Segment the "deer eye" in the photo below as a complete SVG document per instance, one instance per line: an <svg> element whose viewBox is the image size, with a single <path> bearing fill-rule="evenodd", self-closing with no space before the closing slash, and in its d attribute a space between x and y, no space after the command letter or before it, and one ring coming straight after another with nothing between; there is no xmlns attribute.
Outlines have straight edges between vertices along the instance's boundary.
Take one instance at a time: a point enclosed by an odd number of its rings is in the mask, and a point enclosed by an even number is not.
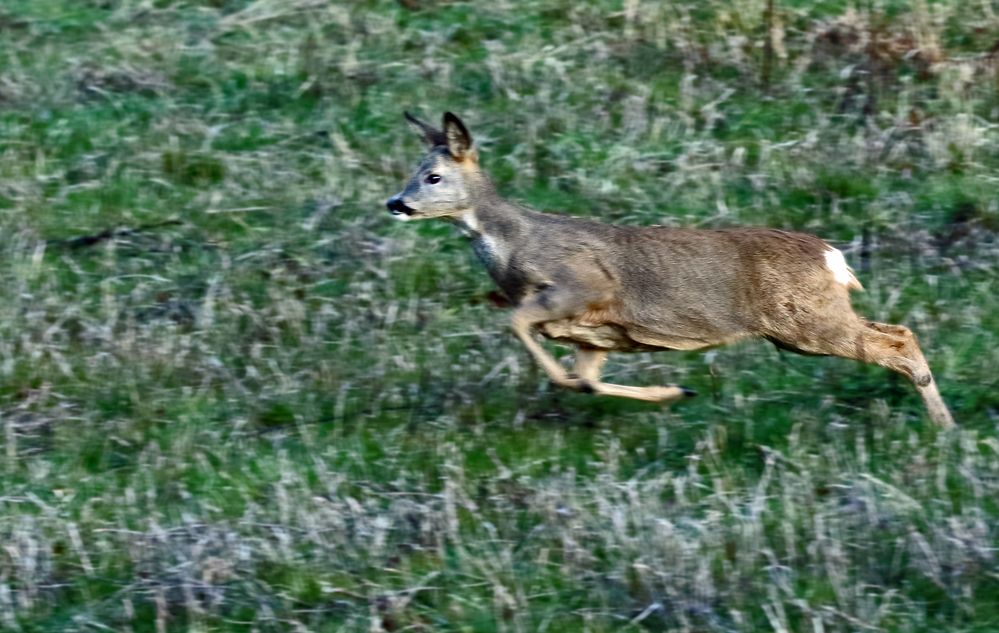
<svg viewBox="0 0 999 633"><path fill-rule="evenodd" d="M425 178L425 182L429 184L436 184L441 181L441 176L437 174L430 174Z"/></svg>

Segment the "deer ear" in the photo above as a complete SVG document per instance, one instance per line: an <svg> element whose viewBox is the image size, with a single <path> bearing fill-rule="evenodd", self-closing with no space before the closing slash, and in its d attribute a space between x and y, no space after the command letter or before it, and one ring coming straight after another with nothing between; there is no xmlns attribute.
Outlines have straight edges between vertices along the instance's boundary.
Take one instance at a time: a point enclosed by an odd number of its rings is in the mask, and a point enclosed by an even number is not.
<svg viewBox="0 0 999 633"><path fill-rule="evenodd" d="M446 139L443 132L416 118L407 111L404 116L408 123L412 126L428 145L432 147L446 144Z"/></svg>
<svg viewBox="0 0 999 633"><path fill-rule="evenodd" d="M450 112L446 112L443 117L443 131L446 141L447 148L453 157L458 160L462 160L467 157L474 158L474 152L472 149L472 139L467 129L458 117Z"/></svg>

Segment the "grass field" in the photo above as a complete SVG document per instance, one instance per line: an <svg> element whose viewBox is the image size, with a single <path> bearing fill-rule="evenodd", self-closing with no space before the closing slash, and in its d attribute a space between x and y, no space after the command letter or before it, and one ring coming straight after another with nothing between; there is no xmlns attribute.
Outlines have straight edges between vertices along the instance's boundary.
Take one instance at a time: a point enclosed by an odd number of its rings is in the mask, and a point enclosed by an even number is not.
<svg viewBox="0 0 999 633"><path fill-rule="evenodd" d="M962 631L999 631L999 6L993 0L597 0L335 2L330 0L0 0L0 631L98 631ZM911 385L878 367L781 353L762 341L707 352L613 356L608 375L625 384L683 383L702 395L670 408L555 391L508 332L508 314L490 304L490 280L456 230L444 224L393 222L382 203L399 189L424 149L401 119L405 108L434 120L451 109L467 122L502 193L537 208L624 223L713 227L755 224L813 232L843 249L867 290L854 296L858 311L872 319L908 324L917 334L960 428L944 433L931 426Z"/></svg>

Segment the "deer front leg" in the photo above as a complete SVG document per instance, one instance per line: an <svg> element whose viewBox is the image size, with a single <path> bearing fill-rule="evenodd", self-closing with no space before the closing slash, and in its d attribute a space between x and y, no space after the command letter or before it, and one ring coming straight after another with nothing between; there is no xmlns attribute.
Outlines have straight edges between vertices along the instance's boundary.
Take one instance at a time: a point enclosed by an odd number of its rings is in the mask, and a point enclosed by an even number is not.
<svg viewBox="0 0 999 633"><path fill-rule="evenodd" d="M558 386L581 391L590 391L588 380L568 373L538 342L533 335L533 329L539 324L571 317L585 311L588 305L607 300L607 289L596 284L589 284L581 281L575 276L566 276L556 282L546 285L516 308L512 317L512 329L536 361L547 374L550 380Z"/></svg>
<svg viewBox="0 0 999 633"><path fill-rule="evenodd" d="M551 320L550 310L539 304L533 303L521 307L516 310L512 319L512 329L535 360L546 373L551 381L558 386L579 390L585 390L585 381L579 378L571 377L559 363L534 339L532 330L536 324Z"/></svg>
<svg viewBox="0 0 999 633"><path fill-rule="evenodd" d="M512 327L514 332L555 385L566 388L603 395L621 397L653 402L664 402L694 395L693 391L680 387L635 387L600 382L600 371L607 354L605 350L579 349L576 356L576 374L570 375L534 338L533 329L538 324L572 316L595 299L579 289L575 293L549 287L515 310L512 320Z"/></svg>
<svg viewBox="0 0 999 633"><path fill-rule="evenodd" d="M585 382L592 392L601 395L627 398L653 402L667 402L696 395L695 391L679 386L662 386L640 387L613 384L600 381L600 373L608 352L604 350L588 348L579 348L576 353L575 368L576 375Z"/></svg>

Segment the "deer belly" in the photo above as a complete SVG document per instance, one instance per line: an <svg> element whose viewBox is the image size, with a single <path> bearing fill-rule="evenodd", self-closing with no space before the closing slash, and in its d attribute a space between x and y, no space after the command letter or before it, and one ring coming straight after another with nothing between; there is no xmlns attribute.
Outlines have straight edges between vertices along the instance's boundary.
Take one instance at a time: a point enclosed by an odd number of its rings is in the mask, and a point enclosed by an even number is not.
<svg viewBox="0 0 999 633"><path fill-rule="evenodd" d="M576 318L567 318L543 323L538 326L541 333L546 337L557 341L601 349L617 351L638 351L656 349L656 347L647 345L630 337L626 328L618 324L610 323L595 323Z"/></svg>
<svg viewBox="0 0 999 633"><path fill-rule="evenodd" d="M578 318L568 318L547 322L539 325L539 329L545 337L558 341L613 351L623 351L630 352L660 350L697 350L730 343L746 337L749 333L739 332L709 334L702 332L697 335L685 335L680 332L669 332L651 329L634 324L624 324L604 322L597 323Z"/></svg>
<svg viewBox="0 0 999 633"><path fill-rule="evenodd" d="M749 336L748 332L734 331L730 332L704 331L692 331L686 334L680 331L666 331L649 329L641 326L633 325L627 329L628 336L638 344L649 348L688 351L708 348L732 343Z"/></svg>

